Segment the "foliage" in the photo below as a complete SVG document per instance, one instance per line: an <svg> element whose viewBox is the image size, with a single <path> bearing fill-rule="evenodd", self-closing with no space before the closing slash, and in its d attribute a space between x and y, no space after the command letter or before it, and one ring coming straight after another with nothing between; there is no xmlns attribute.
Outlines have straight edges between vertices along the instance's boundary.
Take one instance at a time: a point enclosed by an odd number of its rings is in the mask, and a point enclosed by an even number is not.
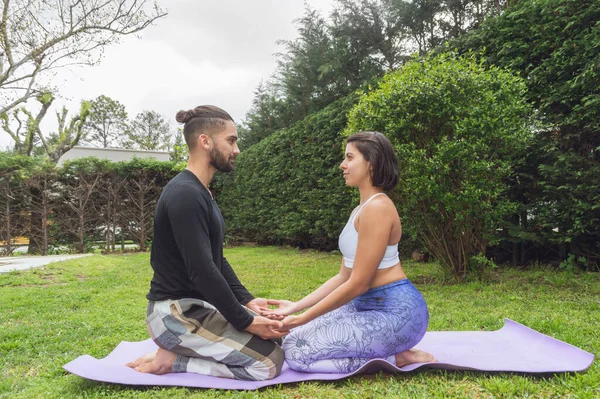
<svg viewBox="0 0 600 399"><path fill-rule="evenodd" d="M512 225L500 250L513 252L513 261L523 263L529 258L555 259L566 260L569 254L575 255L573 259L584 257L588 266L600 263L600 215L598 187L600 183L600 96L596 88L600 86L600 3L592 0L528 0L516 2L502 15L485 20L478 29L451 42L450 46L462 52L483 50L486 63L510 68L524 78L528 88L527 98L544 119L549 128L539 132L527 155L519 164L517 172L519 178L512 182L513 199L520 202L519 214L512 216Z"/></svg>
<svg viewBox="0 0 600 399"><path fill-rule="evenodd" d="M143 111L128 125L127 112L122 104L103 95L91 101L82 101L79 113L68 119L68 110L64 107L56 113L58 128L56 132L46 133L41 130L40 126L55 98L51 92L45 92L36 98L41 107L35 116L25 107L15 109L10 113L0 114L0 123L3 129L14 141L14 153L29 156L46 156L55 164L64 153L80 143L96 145L105 148L118 144L126 148L135 148L145 150L170 150L172 137L169 123L156 111ZM179 147L173 150L180 159L188 151L184 147L180 137L178 142L173 143Z"/></svg>
<svg viewBox="0 0 600 399"><path fill-rule="evenodd" d="M128 132L128 140L124 140L122 144L126 148L133 148L145 150L168 150L171 145L171 129L168 122L156 111L146 110L136 115L136 117L130 124L130 128Z"/></svg>
<svg viewBox="0 0 600 399"><path fill-rule="evenodd" d="M189 154L189 149L183 137L183 132L181 128L178 128L174 138L173 145L170 152L170 161L177 162L183 162L188 160Z"/></svg>
<svg viewBox="0 0 600 399"><path fill-rule="evenodd" d="M7 113L19 105L47 90L41 81L44 77L50 76L53 70L71 65L93 65L99 62L104 48L109 45L118 42L121 36L138 33L156 20L166 15L157 5L144 0L111 0L107 1L91 0L87 1L63 0L48 1L42 0L4 0L0 23L0 115Z"/></svg>
<svg viewBox="0 0 600 399"><path fill-rule="evenodd" d="M278 43L285 46L286 52L279 54L279 78L286 101L290 121L297 121L302 119L310 113L320 110L343 94L338 92L334 81L336 73L331 73L329 66L331 56L332 40L325 20L316 10L312 10L307 6L305 13L297 22L299 37L294 40L283 40Z"/></svg>
<svg viewBox="0 0 600 399"><path fill-rule="evenodd" d="M29 156L34 150L34 145L39 144L41 132L39 126L55 98L50 92L45 92L38 95L36 99L40 104L40 109L35 117L27 108L23 107L13 109L10 113L0 114L0 119L3 130L14 140L14 153ZM27 119L22 120L23 114ZM10 126L12 125L17 127L15 128Z"/></svg>
<svg viewBox="0 0 600 399"><path fill-rule="evenodd" d="M15 142L14 152L21 155L45 155L55 164L63 154L78 144L84 133L84 127L91 108L91 103L87 101L81 101L80 112L67 121L68 111L65 106L56 114L58 125L58 131L45 136L40 127L42 121L55 98L51 92L43 92L35 98L41 105L39 112L35 117L28 109L24 107L13 110L12 117L17 125L16 130L11 127L11 119L7 113L0 114L0 119L4 131L8 133ZM27 119L23 122L20 117L21 112ZM38 144L38 149L33 145Z"/></svg>
<svg viewBox="0 0 600 399"><path fill-rule="evenodd" d="M53 146L45 140L40 130L38 130L39 136L47 155L53 162L57 162L62 155L79 143L83 135L83 129L91 108L91 104L87 101L82 101L79 114L71 118L67 124L67 119L68 111L64 106L60 113L56 113L58 124L58 128L56 144Z"/></svg>
<svg viewBox="0 0 600 399"><path fill-rule="evenodd" d="M285 122L287 115L285 108L285 101L281 98L281 94L277 84L271 80L264 83L262 81L255 90L251 108L246 115L246 118L238 128L240 149L244 150L266 138L276 131L285 127Z"/></svg>
<svg viewBox="0 0 600 399"><path fill-rule="evenodd" d="M47 255L56 235L57 227L54 221L53 209L58 198L55 194L55 184L57 180L56 171L51 161L46 158L37 158L30 168L27 169L28 176L25 182L27 192L25 205L29 213L29 230L27 236L29 237L28 254L34 254Z"/></svg>
<svg viewBox="0 0 600 399"><path fill-rule="evenodd" d="M14 155L4 152L0 152L0 244L0 254L5 255L10 255L15 249L14 242L17 237L26 235L28 232L28 224L27 215L24 211L27 197L26 182L28 178L36 160L26 156L18 155Z"/></svg>
<svg viewBox="0 0 600 399"><path fill-rule="evenodd" d="M230 175L219 175L213 187L217 193L217 199L224 215L229 233L242 239L274 243L285 243L328 249L337 246L337 238L353 206L351 191L347 189L339 168L342 158L343 140L340 134L346 123L346 113L357 101L356 96L349 96L312 115L288 129L281 130L243 152L237 158L235 171Z"/></svg>
<svg viewBox="0 0 600 399"><path fill-rule="evenodd" d="M600 189L600 162L580 155L572 151L562 151L549 144L542 163L538 164L536 173L539 177L531 191L533 202L529 204L528 211L532 217L528 227L528 231L535 231L536 239L540 239L549 244L555 244L559 249L564 248L563 253L559 253L560 260L566 260L567 254L577 259L584 258L578 264L583 267L600 264Z"/></svg>
<svg viewBox="0 0 600 399"><path fill-rule="evenodd" d="M496 14L500 11L505 1L465 0L392 0L399 19L399 24L403 27L413 46L420 55L424 55L430 50L447 40L460 36L476 28L487 16Z"/></svg>
<svg viewBox="0 0 600 399"><path fill-rule="evenodd" d="M359 130L378 131L387 135L394 144L399 160L400 181L396 195L406 231L413 237L417 237L436 258L453 274L464 277L470 270L469 264L485 265L485 261L470 262L471 258L480 253L485 254L487 248L495 239L494 233L502 224L504 217L514 210L514 205L504 196L507 188L505 181L512 173L513 162L524 149L530 136L528 122L531 110L524 102L525 86L521 79L498 68L485 68L473 56L454 58L454 54L445 54L435 58L415 59L396 72L387 75L376 90L363 95L360 102L351 112L346 132L350 134Z"/></svg>
<svg viewBox="0 0 600 399"><path fill-rule="evenodd" d="M261 82L256 91L252 107L245 118L242 142L244 149L255 144L279 129L291 127L294 123L361 88L374 82L386 72L400 68L416 50L423 54L438 44L476 27L486 16L497 12L503 2L492 0L428 0L422 1L386 0L336 0L334 8L328 18L307 6L303 15L296 22L298 34L296 39L279 41L284 49L278 56L278 68L273 77L266 82Z"/></svg>
<svg viewBox="0 0 600 399"><path fill-rule="evenodd" d="M122 225L122 228L127 229L142 251L146 249L147 243L152 237L152 229L154 218L155 207L162 189L175 174L173 162L165 162L152 159L144 159L134 158L133 160L122 165L123 170L121 172L127 176L127 184L124 185L124 192L122 205L124 218L127 222Z"/></svg>
<svg viewBox="0 0 600 399"><path fill-rule="evenodd" d="M337 0L335 9L332 13L333 20L331 26L333 36L339 44L344 44L348 47L339 50L349 50L345 53L338 54L344 57L344 61L354 62L358 65L353 65L358 73L355 78L360 78L359 84L370 79L370 74L366 76L360 73L361 66L373 74L380 75L383 71L396 69L404 63L410 51L406 33L405 25L401 23L397 5L393 1L385 0ZM344 70L347 66L338 65L340 70Z"/></svg>
<svg viewBox="0 0 600 399"><path fill-rule="evenodd" d="M104 95L102 95L91 101L91 107L89 115L84 127L85 133L85 142L97 147L106 148L116 146L126 139L126 134L128 127L128 116L124 106L119 102Z"/></svg>
<svg viewBox="0 0 600 399"><path fill-rule="evenodd" d="M486 63L512 69L526 79L529 99L547 120L558 127L555 139L560 140L565 147L573 149L584 155L592 154L600 144L600 137L597 133L600 129L600 97L596 89L600 84L600 72L597 67L600 57L600 3L592 0L530 0L517 2L505 14L486 20L479 29L454 41L449 44L462 52L484 50Z"/></svg>
<svg viewBox="0 0 600 399"><path fill-rule="evenodd" d="M84 252L92 250L92 244L97 241L103 241L107 252L115 249L118 235L123 249L124 241L133 239L140 249L144 250L152 235L154 207L164 185L182 169L179 164L139 158L128 162L112 162L92 157L70 160L59 168L45 159L0 153L0 243L3 253L10 254L14 249L14 238L21 236L29 237L29 253L48 253L58 246L70 246L74 252Z"/></svg>
<svg viewBox="0 0 600 399"><path fill-rule="evenodd" d="M136 342L149 339L144 323L147 291L151 273L148 253L117 256L91 256L53 264L35 270L0 274L0 303L6 304L0 316L0 397L15 399L44 398L181 398L343 398L595 398L600 392L600 364L596 360L586 372L536 376L508 373L459 372L424 369L400 376L383 373L356 376L338 381L313 381L269 387L256 391L234 391L170 387L138 387L89 381L63 371L62 366L80 356L87 354L103 359L122 341ZM462 284L445 284L438 265L405 262L405 271L427 300L430 311L430 331L493 331L502 327L504 318L509 318L550 336L595 354L600 353L600 318L590 316L599 312L600 283L596 273L573 273L542 268L530 270L502 269L495 272L493 281ZM312 291L339 270L340 254L267 247L225 248L225 254L243 283L256 296L296 300Z"/></svg>
<svg viewBox="0 0 600 399"><path fill-rule="evenodd" d="M58 216L56 220L61 232L61 238L67 242L72 243L76 252L83 253L90 249L88 243L96 228L101 222L99 200L97 193L101 186L103 170L107 167L108 161L101 159L91 157L66 161L58 174L58 181L60 189L60 200L57 205L55 211Z"/></svg>

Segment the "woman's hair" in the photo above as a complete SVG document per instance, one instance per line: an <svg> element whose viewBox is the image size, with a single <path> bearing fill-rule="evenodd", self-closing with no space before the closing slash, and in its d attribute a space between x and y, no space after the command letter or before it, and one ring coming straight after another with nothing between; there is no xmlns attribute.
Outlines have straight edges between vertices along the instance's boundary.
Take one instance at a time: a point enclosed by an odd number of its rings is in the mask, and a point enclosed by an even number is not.
<svg viewBox="0 0 600 399"><path fill-rule="evenodd" d="M210 105L202 105L191 110L185 111L181 110L176 115L176 121L180 123L184 123L184 127L183 132L185 140L189 148L193 148L200 134L204 133L211 134L222 129L228 120L233 122L233 118L225 111L218 107Z"/></svg>
<svg viewBox="0 0 600 399"><path fill-rule="evenodd" d="M393 189L398 183L398 160L392 145L389 139L384 134L376 132L358 132L347 139L346 144L352 143L363 156L372 165L371 179L373 186L382 188L385 190Z"/></svg>

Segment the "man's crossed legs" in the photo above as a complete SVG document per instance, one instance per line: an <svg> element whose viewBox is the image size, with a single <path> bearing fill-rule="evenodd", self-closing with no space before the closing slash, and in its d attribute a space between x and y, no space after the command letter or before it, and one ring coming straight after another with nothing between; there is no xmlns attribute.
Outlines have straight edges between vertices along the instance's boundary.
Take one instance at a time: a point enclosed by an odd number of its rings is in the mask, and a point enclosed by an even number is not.
<svg viewBox="0 0 600 399"><path fill-rule="evenodd" d="M211 304L197 299L185 298L180 300L150 301L148 305L146 322L150 335L159 348L157 352L146 355L127 365L141 372L160 374L175 372L190 372L207 375L245 380L265 380L274 378L280 374L284 360L284 352L274 340L266 340L250 333L237 331Z"/></svg>

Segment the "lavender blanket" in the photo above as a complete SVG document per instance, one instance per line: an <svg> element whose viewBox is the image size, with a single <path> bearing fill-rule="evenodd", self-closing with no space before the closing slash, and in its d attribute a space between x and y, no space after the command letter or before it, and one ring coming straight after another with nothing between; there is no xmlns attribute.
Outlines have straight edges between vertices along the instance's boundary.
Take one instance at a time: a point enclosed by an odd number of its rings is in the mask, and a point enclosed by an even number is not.
<svg viewBox="0 0 600 399"><path fill-rule="evenodd" d="M411 371L424 366L452 370L497 371L531 373L554 373L583 371L591 365L594 359L592 354L571 345L538 332L506 318L505 324L500 330L488 332L480 331L452 332L453 331L428 332L416 348L430 352L438 359L439 363L420 363L398 368L381 359L374 359L355 372L343 374L304 373L294 371L284 365L282 375L270 381L241 381L188 373L157 375L139 373L125 366L126 363L156 349L156 345L150 340L139 342L121 342L106 358L97 359L88 355L81 356L64 366L65 370L87 379L104 382L132 385L161 386L181 386L207 388L251 390L270 385L312 380L336 380L360 373L372 372L381 370L392 373Z"/></svg>

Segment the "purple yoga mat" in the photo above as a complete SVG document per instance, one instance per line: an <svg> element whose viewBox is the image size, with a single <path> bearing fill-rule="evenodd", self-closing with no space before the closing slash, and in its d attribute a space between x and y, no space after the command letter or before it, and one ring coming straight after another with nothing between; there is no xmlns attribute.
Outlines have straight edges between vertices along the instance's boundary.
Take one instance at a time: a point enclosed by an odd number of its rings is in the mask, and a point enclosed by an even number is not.
<svg viewBox="0 0 600 399"><path fill-rule="evenodd" d="M500 330L488 332L483 331L455 332L450 331L428 332L417 347L433 354L438 359L439 363L420 363L398 368L382 359L371 360L355 372L344 374L302 373L289 369L285 363L280 377L266 381L244 381L200 375L191 373L176 373L156 376L137 372L125 366L126 363L156 349L156 345L150 339L142 342L121 342L105 359L97 359L88 355L82 356L63 366L67 371L87 379L104 382L132 385L161 386L179 386L207 388L251 390L270 385L312 380L336 380L360 373L377 371L381 370L392 373L411 371L423 366L452 370L498 371L532 373L553 373L583 371L591 365L594 358L592 354L566 343L540 333L509 319L505 319L505 324Z"/></svg>

